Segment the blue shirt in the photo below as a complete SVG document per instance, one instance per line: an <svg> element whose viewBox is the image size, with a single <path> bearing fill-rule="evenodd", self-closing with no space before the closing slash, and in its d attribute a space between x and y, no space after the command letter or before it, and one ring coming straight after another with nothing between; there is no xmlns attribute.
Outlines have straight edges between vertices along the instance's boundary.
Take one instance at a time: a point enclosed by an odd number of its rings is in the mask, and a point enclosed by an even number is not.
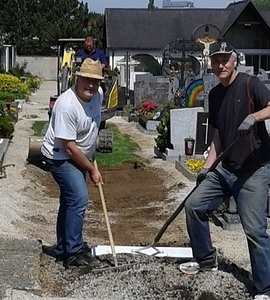
<svg viewBox="0 0 270 300"><path fill-rule="evenodd" d="M99 60L101 64L107 65L106 57L104 53L100 50L96 48L95 47L91 53L90 53L85 50L86 49L81 49L76 53L75 57L80 57L82 61L83 62L86 58L90 58L95 61Z"/></svg>

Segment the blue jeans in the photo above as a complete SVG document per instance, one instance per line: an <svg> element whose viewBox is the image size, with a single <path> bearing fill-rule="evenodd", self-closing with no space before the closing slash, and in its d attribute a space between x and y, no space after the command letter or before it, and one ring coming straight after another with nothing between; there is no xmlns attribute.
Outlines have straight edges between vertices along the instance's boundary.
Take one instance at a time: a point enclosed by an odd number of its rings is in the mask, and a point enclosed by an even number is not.
<svg viewBox="0 0 270 300"><path fill-rule="evenodd" d="M69 160L52 160L46 159L46 165L51 172L53 177L58 185L60 190L60 204L58 214L56 227L57 237L57 245L55 249L55 254L58 256L63 256L67 258L73 255L77 252L83 249L83 240L82 235L84 214L87 206L88 198L88 192L85 180L86 172L74 164Z"/></svg>
<svg viewBox="0 0 270 300"><path fill-rule="evenodd" d="M187 226L193 252L195 258L201 266L210 266L214 264L216 256L216 250L212 245L209 228L208 217L209 213L218 208L223 201L225 194L232 195L235 199L238 212L247 240L254 283L259 293L270 295L270 238L267 233L267 212L268 194L270 183L270 163L253 172L241 172L234 174L219 166L215 171L208 173L205 179L197 188L187 200L185 205Z"/></svg>

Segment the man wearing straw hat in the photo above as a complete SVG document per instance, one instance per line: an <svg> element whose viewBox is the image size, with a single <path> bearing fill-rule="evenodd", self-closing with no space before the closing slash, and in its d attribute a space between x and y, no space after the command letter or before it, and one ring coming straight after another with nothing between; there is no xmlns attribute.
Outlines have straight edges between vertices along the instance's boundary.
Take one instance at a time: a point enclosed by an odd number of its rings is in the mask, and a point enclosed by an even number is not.
<svg viewBox="0 0 270 300"><path fill-rule="evenodd" d="M82 234L83 224L83 220L88 200L88 193L85 180L88 173L92 182L96 185L102 182L102 177L98 170L92 165L91 160L96 148L99 127L101 120L101 102L98 88L102 79L102 67L99 61L93 61L87 57L76 74L76 83L64 93L59 96L53 108L49 126L44 138L41 152L45 157L46 164L51 172L60 189L60 203L56 225L57 241L56 245L50 246L43 245L43 252L59 260L63 260L63 264L66 269L72 266L84 266L96 264L98 260L90 256L85 250Z"/></svg>

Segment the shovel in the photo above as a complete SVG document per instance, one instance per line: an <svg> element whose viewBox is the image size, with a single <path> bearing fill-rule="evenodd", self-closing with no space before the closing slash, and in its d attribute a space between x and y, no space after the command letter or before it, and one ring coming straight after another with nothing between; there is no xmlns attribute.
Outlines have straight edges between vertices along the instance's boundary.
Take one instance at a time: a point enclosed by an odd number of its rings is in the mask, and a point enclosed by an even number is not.
<svg viewBox="0 0 270 300"><path fill-rule="evenodd" d="M183 209L187 200L191 195L197 188L197 184L186 197L178 207L167 220L158 232L153 240L151 244L136 251L140 252L146 249L151 248L155 249L158 253L159 250L155 247L160 240L166 230ZM240 138L240 136L238 136L222 153L218 156L212 165L207 172L208 173L214 170L217 166L230 152L233 149Z"/></svg>

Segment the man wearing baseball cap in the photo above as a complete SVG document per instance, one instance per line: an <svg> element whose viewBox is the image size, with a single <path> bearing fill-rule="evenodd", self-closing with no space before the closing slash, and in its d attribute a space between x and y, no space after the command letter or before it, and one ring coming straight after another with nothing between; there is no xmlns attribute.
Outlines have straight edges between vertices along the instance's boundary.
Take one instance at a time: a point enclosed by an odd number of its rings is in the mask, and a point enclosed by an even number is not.
<svg viewBox="0 0 270 300"><path fill-rule="evenodd" d="M254 283L257 290L256 300L270 299L270 239L267 233L267 214L268 194L270 183L270 139L264 121L270 118L270 92L262 82L256 77L237 71L237 54L234 48L225 41L212 45L209 55L213 72L221 82L209 92L209 120L214 129L210 151L202 169L197 178L197 188L187 200L186 205L186 218L188 231L194 256L197 261L197 271L213 271L218 269L216 249L212 244L209 229L209 217L212 211L216 210L223 202L224 196L234 196L238 213L240 217L243 229L246 234ZM208 172L218 155L232 145L235 145L215 170Z"/></svg>
<svg viewBox="0 0 270 300"><path fill-rule="evenodd" d="M92 182L96 185L102 182L102 176L94 167L91 160L96 148L99 127L101 120L101 103L98 88L102 79L102 67L99 61L93 61L87 57L76 74L76 84L59 96L53 108L49 126L44 138L41 152L45 157L46 165L51 172L60 189L60 204L58 213L56 229L57 235L57 241L56 245L50 246L43 245L43 252L59 260L63 260L63 263L66 268L73 266L84 266L96 264L98 260L90 256L90 253L86 253L82 236L83 220L88 200L88 193L85 179L88 172Z"/></svg>

